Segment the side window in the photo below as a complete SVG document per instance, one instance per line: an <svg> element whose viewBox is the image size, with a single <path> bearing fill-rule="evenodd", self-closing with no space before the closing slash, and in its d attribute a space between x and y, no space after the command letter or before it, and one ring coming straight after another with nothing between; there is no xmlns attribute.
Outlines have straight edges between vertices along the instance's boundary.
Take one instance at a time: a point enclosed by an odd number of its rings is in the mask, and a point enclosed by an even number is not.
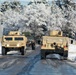
<svg viewBox="0 0 76 75"><path fill-rule="evenodd" d="M59 30L58 35L61 35L61 31L60 32Z"/></svg>
<svg viewBox="0 0 76 75"><path fill-rule="evenodd" d="M73 44L73 40L71 40L71 44Z"/></svg>

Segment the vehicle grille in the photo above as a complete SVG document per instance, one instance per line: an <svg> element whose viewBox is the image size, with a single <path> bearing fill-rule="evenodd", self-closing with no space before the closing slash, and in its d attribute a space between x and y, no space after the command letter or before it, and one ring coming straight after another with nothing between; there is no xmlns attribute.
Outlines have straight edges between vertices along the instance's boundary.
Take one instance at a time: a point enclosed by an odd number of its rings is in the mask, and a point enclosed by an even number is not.
<svg viewBox="0 0 76 75"><path fill-rule="evenodd" d="M17 46L17 44L10 44L10 46Z"/></svg>

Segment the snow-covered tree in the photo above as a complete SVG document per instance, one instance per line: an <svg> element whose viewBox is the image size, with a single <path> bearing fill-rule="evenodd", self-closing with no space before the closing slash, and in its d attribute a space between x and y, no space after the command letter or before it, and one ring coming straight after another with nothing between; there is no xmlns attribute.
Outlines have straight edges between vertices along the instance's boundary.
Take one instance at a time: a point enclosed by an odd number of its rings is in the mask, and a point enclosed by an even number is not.
<svg viewBox="0 0 76 75"><path fill-rule="evenodd" d="M5 12L6 10L13 9L13 10L20 11L20 10L22 7L19 1L16 0L15 2L15 0L13 1L9 2L11 1L6 1L1 4L0 8L1 12Z"/></svg>
<svg viewBox="0 0 76 75"><path fill-rule="evenodd" d="M23 16L23 15L18 12L15 11L11 9L9 10L8 10L5 12L4 13L5 20L4 21L4 25L9 26L7 27L12 26L19 26L20 27L22 25L18 24L21 22L22 24L22 22L27 20L27 18ZM23 24L23 26L24 26L24 25Z"/></svg>
<svg viewBox="0 0 76 75"><path fill-rule="evenodd" d="M25 32L23 31L28 31L37 35L40 34L45 34L47 30L59 30L63 31L66 36L72 35L76 33L76 25L75 27L76 21L75 22L76 18L76 11L70 4L66 4L68 8L66 8L63 4L60 8L57 4L58 3L54 1L53 0L51 5L50 5L46 3L43 2L39 3L33 3L23 7L24 8L19 10L21 11L16 11L19 5L20 7L20 4L15 4L14 2L12 2L16 5L17 5L17 6L16 10L15 10L11 8L10 8L4 12L1 13L4 15L1 15L0 20L0 22L3 22L2 26L3 25L7 27L12 27L10 26L18 27L20 31ZM7 2L7 6L9 4L11 4ZM66 29L67 27L67 31L65 31ZM68 1L71 3L73 2Z"/></svg>
<svg viewBox="0 0 76 75"><path fill-rule="evenodd" d="M49 14L50 16L50 11L49 7L45 6L42 2L41 4L36 4L38 5L34 4L30 5L24 8L23 13L24 11L24 16L28 18L29 20L28 19L27 24L29 27L33 27L32 24L33 26L35 21L36 22L38 27L40 28L40 26L45 25L47 25L47 21ZM43 8L42 9L42 7L43 7ZM35 26L34 25L34 27L35 27Z"/></svg>
<svg viewBox="0 0 76 75"><path fill-rule="evenodd" d="M75 24L76 22L75 19L76 19L76 10L74 10L74 8L72 6L68 5L68 9L64 7L62 7L62 10L64 14L64 18L67 21L65 22L65 26L62 27L62 29L66 36L68 34L69 37L71 35L71 37L74 37L75 34L76 33L76 30L75 29L76 29L76 27ZM66 31L66 29L68 30ZM68 33L66 34L66 32ZM69 34L69 33L71 33ZM68 32L67 31L68 31Z"/></svg>
<svg viewBox="0 0 76 75"><path fill-rule="evenodd" d="M2 11L1 13L0 11L0 25L1 25L3 21L2 22L3 15Z"/></svg>

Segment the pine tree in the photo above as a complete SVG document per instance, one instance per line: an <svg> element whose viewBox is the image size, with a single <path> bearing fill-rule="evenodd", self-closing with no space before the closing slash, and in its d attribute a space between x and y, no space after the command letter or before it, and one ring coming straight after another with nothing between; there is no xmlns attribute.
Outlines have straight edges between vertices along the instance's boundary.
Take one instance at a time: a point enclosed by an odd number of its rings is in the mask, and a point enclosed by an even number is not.
<svg viewBox="0 0 76 75"><path fill-rule="evenodd" d="M3 12L7 11L7 10L11 9L19 11L21 7L21 5L19 1L15 1L9 2L10 1L4 1L1 5L0 7L0 11Z"/></svg>
<svg viewBox="0 0 76 75"><path fill-rule="evenodd" d="M69 5L73 7L75 7L75 5L74 0L57 0L56 3L61 9L63 5L65 8L68 8L68 4Z"/></svg>

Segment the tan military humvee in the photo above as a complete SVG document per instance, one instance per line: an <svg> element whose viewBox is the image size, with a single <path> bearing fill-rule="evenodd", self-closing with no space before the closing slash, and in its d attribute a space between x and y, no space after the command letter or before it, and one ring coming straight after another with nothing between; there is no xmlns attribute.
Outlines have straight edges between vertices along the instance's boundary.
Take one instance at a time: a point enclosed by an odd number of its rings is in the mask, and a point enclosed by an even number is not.
<svg viewBox="0 0 76 75"><path fill-rule="evenodd" d="M25 36L21 35L20 34L18 31L10 31L8 35L7 36L3 36L1 41L2 43L2 55L6 55L8 51L15 50L19 50L21 53L21 55L24 55L24 51L26 47L27 38Z"/></svg>
<svg viewBox="0 0 76 75"><path fill-rule="evenodd" d="M2 39L3 38L0 38L0 43Z"/></svg>
<svg viewBox="0 0 76 75"><path fill-rule="evenodd" d="M56 53L54 54L58 54L66 58L68 55L68 46L69 38L68 37L64 37L62 32L60 31L52 31L50 34L50 36L43 36L42 44L41 49L41 59L45 59L46 57L46 55Z"/></svg>

